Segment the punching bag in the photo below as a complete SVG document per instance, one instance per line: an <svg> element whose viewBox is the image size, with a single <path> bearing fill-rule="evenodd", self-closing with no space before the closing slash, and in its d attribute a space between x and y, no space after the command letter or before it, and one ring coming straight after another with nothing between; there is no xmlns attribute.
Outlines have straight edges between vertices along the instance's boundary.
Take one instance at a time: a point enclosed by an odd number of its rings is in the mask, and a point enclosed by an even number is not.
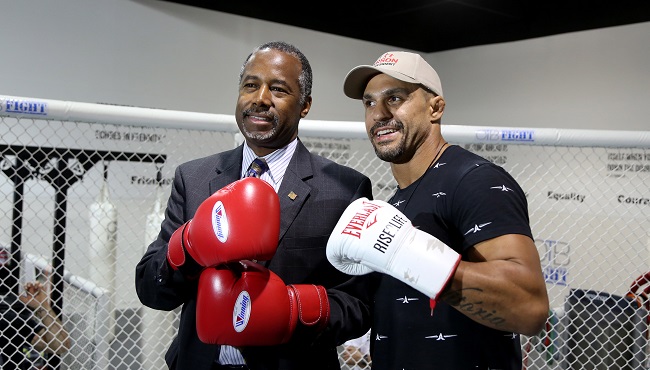
<svg viewBox="0 0 650 370"><path fill-rule="evenodd" d="M142 317L142 325L141 329L142 339L142 369L147 370L154 370L166 368L164 357L165 353L175 334L174 320L176 316L176 312L159 311L143 306L141 311ZM144 251L146 252L148 245L156 239L159 233L161 224L164 218L163 193L161 186L157 186L156 197L152 208L146 219L144 245Z"/></svg>
<svg viewBox="0 0 650 370"><path fill-rule="evenodd" d="M105 165L104 178L101 189L96 201L90 205L89 210L90 236L89 234L89 256L90 260L89 269L89 280L110 292L110 317L108 322L99 324L105 325L108 332L108 337L109 341L113 340L115 333L115 314L114 310L115 304L114 300L115 294L115 279L117 231L117 210L114 204L110 201L108 188L106 178L106 167Z"/></svg>

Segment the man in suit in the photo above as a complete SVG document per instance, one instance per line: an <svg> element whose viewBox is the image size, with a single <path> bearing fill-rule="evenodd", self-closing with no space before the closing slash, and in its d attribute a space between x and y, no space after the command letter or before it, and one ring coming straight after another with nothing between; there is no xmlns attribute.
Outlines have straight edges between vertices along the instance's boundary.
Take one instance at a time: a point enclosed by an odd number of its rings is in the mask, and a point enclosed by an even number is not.
<svg viewBox="0 0 650 370"><path fill-rule="evenodd" d="M236 149L183 163L176 170L171 193L159 236L151 244L136 268L136 290L141 302L151 308L169 311L183 305L178 333L166 355L166 360L170 369L283 369L340 369L336 347L349 339L363 335L369 328L369 302L359 298L362 294L356 290L359 285L352 283L349 276L338 271L327 260L325 250L329 236L344 210L355 199L372 196L371 181L359 172L309 152L298 138L299 120L308 114L312 103L311 92L312 74L309 62L300 50L284 42L272 42L258 46L245 60L240 73L239 94L235 113L238 126L246 141ZM269 168L261 177L276 189L280 204L280 231L277 249L271 260L258 262L276 274L287 284L313 284L325 287L330 306L330 316L326 327L316 335L308 331L296 331L288 344L236 348L203 343L196 334L197 281L172 268L166 256L171 234L193 217L200 204L217 190L244 177L247 168L256 157L265 159ZM257 225L250 225L252 233Z"/></svg>

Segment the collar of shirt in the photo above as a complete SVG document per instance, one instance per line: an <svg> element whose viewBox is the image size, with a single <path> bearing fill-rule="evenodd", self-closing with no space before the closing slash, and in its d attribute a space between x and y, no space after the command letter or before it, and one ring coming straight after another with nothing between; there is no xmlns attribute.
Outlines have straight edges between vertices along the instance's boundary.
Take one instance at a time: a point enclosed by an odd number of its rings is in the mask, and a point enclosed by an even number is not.
<svg viewBox="0 0 650 370"><path fill-rule="evenodd" d="M261 178L271 184L277 192L279 188L286 171L288 164L294 153L297 145L297 139L295 139L284 147L276 150L273 152L263 157L266 161L270 169L262 175ZM251 148L244 141L243 150L242 168L240 177L243 178L251 162L257 157Z"/></svg>

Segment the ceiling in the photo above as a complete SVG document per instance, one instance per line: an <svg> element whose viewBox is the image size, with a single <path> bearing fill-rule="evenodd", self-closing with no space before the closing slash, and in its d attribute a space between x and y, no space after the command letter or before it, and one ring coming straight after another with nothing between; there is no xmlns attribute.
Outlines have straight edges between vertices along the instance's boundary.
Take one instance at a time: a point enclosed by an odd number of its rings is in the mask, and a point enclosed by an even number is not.
<svg viewBox="0 0 650 370"><path fill-rule="evenodd" d="M614 1L592 0L436 0L359 1L324 1L305 3L275 1L163 0L170 2L239 15L371 42L427 53L481 45L521 40L572 32L650 21L650 0L618 0Z"/></svg>

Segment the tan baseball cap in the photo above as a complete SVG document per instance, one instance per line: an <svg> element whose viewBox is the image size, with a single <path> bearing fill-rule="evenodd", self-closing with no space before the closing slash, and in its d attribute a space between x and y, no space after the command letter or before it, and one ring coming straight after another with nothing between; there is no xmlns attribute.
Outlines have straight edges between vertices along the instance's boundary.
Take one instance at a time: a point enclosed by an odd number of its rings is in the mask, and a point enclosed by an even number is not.
<svg viewBox="0 0 650 370"><path fill-rule="evenodd" d="M415 53L400 51L393 51L385 53L376 60L373 65L361 65L350 70L345 78L343 87L345 95L354 99L361 99L367 84L371 77L379 73L383 73L400 80L408 82L422 85L429 89L438 95L442 96L442 88L440 79L437 73L419 54Z"/></svg>

